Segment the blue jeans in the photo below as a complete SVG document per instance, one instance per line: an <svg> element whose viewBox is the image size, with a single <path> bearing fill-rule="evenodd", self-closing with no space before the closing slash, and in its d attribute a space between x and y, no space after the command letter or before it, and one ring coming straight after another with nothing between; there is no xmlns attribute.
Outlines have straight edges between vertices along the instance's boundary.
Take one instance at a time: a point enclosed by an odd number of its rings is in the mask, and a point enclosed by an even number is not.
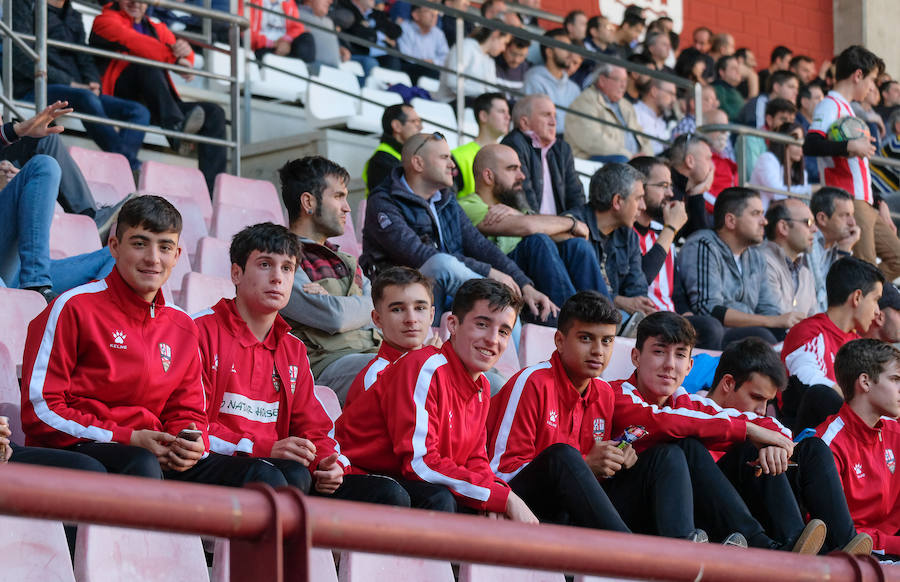
<svg viewBox="0 0 900 582"><path fill-rule="evenodd" d="M109 251L107 246L96 251L79 255L51 261L50 270L52 281L52 289L54 293L60 294L68 290L93 280L104 279L111 271L115 264L115 260Z"/></svg>
<svg viewBox="0 0 900 582"><path fill-rule="evenodd" d="M65 99L76 112L144 125L148 125L150 121L150 112L145 106L137 102L108 95L96 95L88 89L74 88L66 85L52 84L47 87L48 102ZM140 169L140 163L137 158L137 153L143 143L144 131L122 129L118 130L112 126L93 123L85 123L85 130L89 136L103 151L122 154L128 159L132 169ZM29 100L33 99L33 94L29 93L25 98Z"/></svg>
<svg viewBox="0 0 900 582"><path fill-rule="evenodd" d="M420 266L418 270L426 277L432 279L434 283L435 326L439 325L442 312L449 310L452 298L458 288L467 280L483 277L475 272L454 256L444 253L440 253L433 256Z"/></svg>
<svg viewBox="0 0 900 582"><path fill-rule="evenodd" d="M621 155L596 155L589 158L592 161L606 163L627 163L629 160L627 156Z"/></svg>

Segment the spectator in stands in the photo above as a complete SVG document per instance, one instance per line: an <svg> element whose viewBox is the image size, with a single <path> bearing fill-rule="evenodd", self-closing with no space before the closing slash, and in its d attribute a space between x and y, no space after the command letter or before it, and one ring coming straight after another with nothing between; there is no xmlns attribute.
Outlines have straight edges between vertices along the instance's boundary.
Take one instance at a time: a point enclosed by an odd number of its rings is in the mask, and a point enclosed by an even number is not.
<svg viewBox="0 0 900 582"><path fill-rule="evenodd" d="M765 125L765 114L767 103L776 98L782 98L793 104L796 104L800 84L796 75L791 71L776 71L769 76L765 94L761 94L747 101L742 108L735 122L762 129Z"/></svg>
<svg viewBox="0 0 900 582"><path fill-rule="evenodd" d="M456 18L448 16L442 15L440 19L440 25L449 47L455 46L456 41ZM443 4L447 7L466 12L468 11L470 4L470 0L443 0ZM475 25L471 21L464 20L463 37L468 36L474 29Z"/></svg>
<svg viewBox="0 0 900 582"><path fill-rule="evenodd" d="M334 8L334 16L335 22L343 32L359 37L373 43L384 42L391 46L395 44L402 31L399 25L392 21L387 12L375 8L376 0L336 0ZM342 41L342 45L351 53L350 59L359 62L363 67L366 77L372 68L378 64L373 51L370 47L355 43Z"/></svg>
<svg viewBox="0 0 900 582"><path fill-rule="evenodd" d="M756 72L757 64L754 53L746 47L736 49L735 54L741 67L742 75L742 81L737 87L743 98L747 99L758 96L761 88L759 84L758 74Z"/></svg>
<svg viewBox="0 0 900 582"><path fill-rule="evenodd" d="M860 237L859 226L855 223L853 197L843 189L826 186L815 192L810 201L810 208L816 223L817 231L810 254L810 266L815 278L819 311L824 311L828 305L825 289L826 276L833 263L842 257L851 255L853 247Z"/></svg>
<svg viewBox="0 0 900 582"><path fill-rule="evenodd" d="M643 34L645 30L645 21L642 15L632 12L630 13L626 11L623 20L615 34L615 41L613 47L621 58L626 58L634 52L633 45Z"/></svg>
<svg viewBox="0 0 900 582"><path fill-rule="evenodd" d="M788 191L794 193L808 196L812 193L805 167L805 162L801 145L780 143L773 140L768 143L768 151L762 154L757 158L750 181L750 185L757 185L769 188ZM803 139L803 130L795 121L779 125L775 131L782 134L788 135L802 143ZM770 201L783 199L786 195L767 192L760 192L764 207L768 208Z"/></svg>
<svg viewBox="0 0 900 582"><path fill-rule="evenodd" d="M343 62L350 59L350 51L341 45L335 33L335 24L329 15L332 0L303 0L298 6L299 12L304 20L315 26L310 26L308 32L312 36L315 47L315 61L312 65L314 69L319 65L325 65L337 68Z"/></svg>
<svg viewBox="0 0 900 582"><path fill-rule="evenodd" d="M634 106L634 111L639 125L644 132L657 137L662 141L649 140L654 155L659 155L668 147L666 143L669 139L670 133L666 119L671 115L673 106L676 100L676 89L673 83L657 79L652 79L641 87L641 98Z"/></svg>
<svg viewBox="0 0 900 582"><path fill-rule="evenodd" d="M809 317L818 312L818 308L814 277L808 265L808 255L811 248L816 230L814 219L807 205L799 199L791 198L773 202L766 213L765 241L760 247L766 263L767 283L774 292L778 300L779 312L797 311Z"/></svg>
<svg viewBox="0 0 900 582"><path fill-rule="evenodd" d="M785 422L797 431L816 426L840 409L842 400L834 373L833 362L840 347L866 333L879 313L879 304L885 282L882 274L873 265L852 257L844 257L834 263L828 273L826 284L828 296L828 309L804 320L793 327L786 336L781 356L790 377L789 385L783 394L781 412Z"/></svg>
<svg viewBox="0 0 900 582"><path fill-rule="evenodd" d="M72 108L81 113L143 125L149 125L150 114L146 107L137 102L101 94L100 74L89 54L47 46L47 100L51 102L59 100L68 102ZM104 151L122 154L127 158L133 171L138 171L141 165L136 155L144 139L144 131L125 129L117 130L114 126L85 122L85 130L90 138ZM66 0L50 0L47 4L47 39L82 45L86 44L86 37L81 14ZM34 101L34 62L14 45L14 75L15 97L29 101ZM34 34L34 0L25 0L14 4L13 24L15 31L26 34Z"/></svg>
<svg viewBox="0 0 900 582"><path fill-rule="evenodd" d="M532 65L527 60L530 42L526 40L512 36L502 53L494 57L497 82L499 86L522 92L524 85L525 76Z"/></svg>
<svg viewBox="0 0 900 582"><path fill-rule="evenodd" d="M587 36L584 41L585 48L603 54L612 56L618 54L615 48L616 36L616 25L601 15L595 15L590 18L587 23Z"/></svg>
<svg viewBox="0 0 900 582"><path fill-rule="evenodd" d="M814 59L806 55L796 55L791 58L789 64L789 70L795 74L802 85L808 84L818 77Z"/></svg>
<svg viewBox="0 0 900 582"><path fill-rule="evenodd" d="M369 390L359 395L337 420L336 433L346 455L354 460L352 472L383 474L396 478L409 494L412 507L454 512L459 504L472 509L500 513L515 521L536 523L537 519L506 483L494 476L487 459L485 426L489 405L489 385L483 373L494 366L509 343L521 300L509 287L492 280L478 279L464 283L456 293L448 324L450 339L440 349L429 346L411 352L384 370ZM430 418L426 426L420 424L422 418Z"/></svg>
<svg viewBox="0 0 900 582"><path fill-rule="evenodd" d="M473 112L478 124L478 134L474 141L460 146L452 150L453 160L458 170L454 181L457 189L457 197L461 198L475 191L475 177L473 173L474 159L481 148L491 144L497 144L503 136L509 133L511 116L508 102L502 93L492 92L478 96L473 103Z"/></svg>
<svg viewBox="0 0 900 582"><path fill-rule="evenodd" d="M671 444L662 444L637 456L631 444L620 447L607 427L612 427L614 413L612 389L599 377L610 360L620 315L607 298L594 291L582 291L567 301L561 311L559 326L555 336L556 350L548 361L522 370L492 399L488 423L488 450L492 468L498 477L506 480L542 521L558 522L562 513L566 524L619 531L633 531L698 541L705 538L705 532L694 529L689 473L681 451Z"/></svg>
<svg viewBox="0 0 900 582"><path fill-rule="evenodd" d="M482 4L480 9L482 17L489 19L497 19L502 21L511 26L522 27L522 22L517 13L509 10L505 0L488 0Z"/></svg>
<svg viewBox="0 0 900 582"><path fill-rule="evenodd" d="M900 170L895 166L884 165L873 162L871 166L873 189L881 195L893 212L897 212L897 198L892 194L900 190ZM900 159L900 107L886 119L887 137L883 142L878 154L889 159Z"/></svg>
<svg viewBox="0 0 900 582"><path fill-rule="evenodd" d="M838 351L834 364L836 378L846 400L838 414L829 418L818 427L816 433L831 449L855 527L873 538L875 550L892 560L900 559L900 514L895 510L900 500L900 480L892 469L896 466L894 451L900 449L900 429L896 423L900 412L900 350L887 343L869 339L851 341Z"/></svg>
<svg viewBox="0 0 900 582"><path fill-rule="evenodd" d="M689 90L684 93L684 115L673 128L671 134L671 139L674 139L681 135L691 133L696 133L697 123L695 116L695 99L693 90ZM710 123L706 118L706 113L719 109L719 102L714 88L710 85L703 85L701 92L701 110L704 116L703 123Z"/></svg>
<svg viewBox="0 0 900 582"><path fill-rule="evenodd" d="M737 88L741 81L742 77L740 64L734 55L727 55L720 58L716 63L717 78L713 85L722 109L728 114L729 120L736 122L741 109L744 105L744 99Z"/></svg>
<svg viewBox="0 0 900 582"><path fill-rule="evenodd" d="M738 186L738 168L735 158L735 153L731 141L731 133L726 131L718 131L714 132L705 132L712 154L712 160L714 167L714 177L708 191L708 195L704 196L706 211L711 217L715 199L723 189ZM728 124L728 119L726 113L720 109L715 109L704 114L704 122L710 124Z"/></svg>
<svg viewBox="0 0 900 582"><path fill-rule="evenodd" d="M708 53L711 47L711 42L713 34L711 29L710 28L703 26L695 28L692 34L693 46L697 51L703 54Z"/></svg>
<svg viewBox="0 0 900 582"><path fill-rule="evenodd" d="M878 114L875 109L880 104L880 96L876 88L872 87L866 94L862 100L852 102L851 106L855 115L861 119L867 124L870 134L873 138L877 149L886 133L886 129L884 126L884 121Z"/></svg>
<svg viewBox="0 0 900 582"><path fill-rule="evenodd" d="M666 64L672 52L672 47L669 35L665 32L653 32L647 34L644 44L644 52L651 57L656 70L674 74L674 70Z"/></svg>
<svg viewBox="0 0 900 582"><path fill-rule="evenodd" d="M397 49L401 52L433 64L442 65L446 62L449 46L443 30L437 26L438 10L418 5L413 5L411 9L411 20L405 20L400 25L403 32L397 40ZM403 61L403 70L410 74L412 82L416 83L421 75L437 79L440 75L437 70L415 63Z"/></svg>
<svg viewBox="0 0 900 582"><path fill-rule="evenodd" d="M821 519L827 528L822 553L838 550L854 555L867 556L872 550L872 538L866 533L856 533L830 451L820 438L805 438L796 444L791 458L797 465L796 469L788 469L786 474L797 500L812 519ZM784 368L778 356L770 346L761 340L751 337L731 344L723 351L707 398L724 408L766 417L768 402L774 399L786 381ZM757 519L766 521L765 508L770 512L777 511L787 489L783 479L777 476L756 476L756 468L747 465L748 460L753 465L758 453L755 448L745 444L740 451L744 454L728 454L717 463L732 477L732 483L738 488ZM787 502L791 513L796 520L797 504Z"/></svg>
<svg viewBox="0 0 900 582"><path fill-rule="evenodd" d="M889 223L875 208L867 158L875 154L876 149L869 135L843 142L829 141L827 133L832 124L841 118L854 115L850 105L851 101L864 99L874 85L874 80L884 68L884 62L873 53L857 44L844 50L837 58L836 62L834 87L816 108L812 125L804 143L804 154L808 156L828 156L819 158L820 174L825 185L846 189L854 198L855 218L859 225L861 235L853 250L855 256L875 264L877 257L883 259L879 266L890 281L900 275L900 241Z"/></svg>
<svg viewBox="0 0 900 582"><path fill-rule="evenodd" d="M461 49L463 53L462 65L461 69L468 76L463 83L464 94L470 106L471 100L483 93L495 90L497 78L495 60L505 49L512 35L507 33L483 27L477 27L465 40L462 47L454 46L450 51L444 64L449 68L455 69L457 65L457 51ZM437 100L448 101L456 97L456 90L457 82L455 73L440 72L440 88L436 95Z"/></svg>
<svg viewBox="0 0 900 582"><path fill-rule="evenodd" d="M633 105L640 100L640 88L650 81L652 77L637 70L630 70L627 74L627 86L624 97ZM638 65L644 66L651 69L655 68L652 58L648 54L642 53L633 53L627 59L628 62Z"/></svg>
<svg viewBox="0 0 900 582"><path fill-rule="evenodd" d="M760 71L758 75L760 88L764 88L768 86L768 77L776 71L789 69L790 63L793 53L788 47L781 45L777 45L772 51L770 55L770 63L768 67Z"/></svg>
<svg viewBox="0 0 900 582"><path fill-rule="evenodd" d="M114 59L106 64L101 83L103 94L139 101L147 106L151 114L151 122L164 128L212 138L225 139L225 114L221 106L207 102L184 102L178 95L167 70ZM121 0L105 5L101 14L95 19L89 43L99 48L191 68L194 61L194 53L187 41L175 37L165 24L153 21L146 17L147 4L133 0ZM227 158L225 146L200 143L197 147L199 166L211 192L217 175L225 171ZM188 144L177 140L169 142L177 149L185 151Z"/></svg>
<svg viewBox="0 0 900 582"><path fill-rule="evenodd" d="M390 175L391 171L400 165L402 145L411 137L419 133L422 128L422 119L412 106L404 104L395 104L385 108L382 118L382 125L383 133L379 144L363 168L362 178L366 185L367 196Z"/></svg>
<svg viewBox="0 0 900 582"><path fill-rule="evenodd" d="M669 153L670 166L672 171L672 184L675 200L681 200L685 202L688 220L680 232L680 236L687 237L695 231L712 228L712 213L708 208L707 197L714 203L712 196L708 194L715 178L715 166L709 140L702 135L689 133L680 136L674 140Z"/></svg>
<svg viewBox="0 0 900 582"><path fill-rule="evenodd" d="M563 22L563 31L571 43L577 46L582 46L587 38L587 27L588 19L583 10L574 10L565 15Z"/></svg>
<svg viewBox="0 0 900 582"><path fill-rule="evenodd" d="M566 140L557 138L555 107L552 101L545 95L529 95L518 100L513 108L512 117L514 128L501 142L515 150L526 178L523 186L529 209L533 212L554 215L582 204L585 198L583 187L574 167L573 149Z"/></svg>
<svg viewBox="0 0 900 582"><path fill-rule="evenodd" d="M649 155L653 149L649 139L611 125L625 126L632 130L642 131L633 107L624 97L627 81L627 74L624 68L601 62L595 69L596 77L594 84L583 91L571 105L571 109L606 122L602 123L589 118L580 118L578 123L570 125L565 135L565 140L572 145L573 152L576 156L604 162L624 162L638 154Z"/></svg>
<svg viewBox="0 0 900 582"><path fill-rule="evenodd" d="M774 131L779 127L793 123L796 118L797 108L793 101L781 98L775 98L768 101L765 107L764 125L761 129L769 131ZM744 152L743 157L745 164L743 168L745 179L751 178L758 160L766 151L768 147L766 139L755 136L746 136L744 140ZM798 172L802 171L802 163L799 167ZM795 156L800 154L793 152ZM798 174L799 178L804 174Z"/></svg>
<svg viewBox="0 0 900 582"><path fill-rule="evenodd" d="M284 14L287 18L282 18L270 13L248 7L244 10L242 3L243 15L250 19L251 47L259 61L267 53L296 58L308 63L317 59L315 41L312 35L306 31L303 23L287 19L300 17L297 4L289 0L247 0L248 4L258 6Z"/></svg>
<svg viewBox="0 0 900 582"><path fill-rule="evenodd" d="M349 175L344 168L322 157L310 156L289 162L281 168L282 200L287 211L291 231L298 236L303 248L289 303L282 314L305 345L313 374L318 383L332 388L343 403L350 385L358 372L374 358L380 339L370 320L372 305L369 280L363 276L356 257L341 251L326 239L344 234L350 208L347 202L347 187Z"/></svg>
<svg viewBox="0 0 900 582"><path fill-rule="evenodd" d="M236 299L222 299L214 306L193 316L199 332L203 385L206 395L210 448L213 452L246 462L254 458L263 459L281 473L286 482L306 493L343 499L408 506L410 501L404 490L393 479L346 474L350 463L335 439L333 422L315 393L314 382L304 343L290 333L290 327L278 313L290 300L295 270L301 254L300 242L288 229L270 222L247 227L234 236L230 247L231 277L236 289Z"/></svg>
<svg viewBox="0 0 900 582"><path fill-rule="evenodd" d="M815 108L824 98L824 82L818 79L816 79L808 85L804 85L799 88L797 101L798 109L795 122L799 123L805 136L811 125ZM815 157L810 156L804 158L805 167L810 183L816 184L820 182L818 162Z"/></svg>
<svg viewBox="0 0 900 582"><path fill-rule="evenodd" d="M477 231L456 202L452 174L454 167L447 142L440 133L415 135L404 144L401 167L394 170L389 178L373 191L367 204L361 263L368 274L372 275L392 264L415 268L435 282L436 318L440 317L448 300L466 280L487 277L503 283L521 294L532 315L543 321L558 311L546 296L535 289L531 280L493 244Z"/></svg>
<svg viewBox="0 0 900 582"><path fill-rule="evenodd" d="M900 106L900 82L891 79L882 83L879 87L879 93L881 97L881 103L875 107L876 112L878 113L886 124L891 116ZM889 133L893 133L892 127Z"/></svg>
<svg viewBox="0 0 900 582"><path fill-rule="evenodd" d="M373 302L372 321L382 334L383 339L376 358L358 373L351 386L345 402L345 407L349 407L354 399L369 389L384 369L406 353L429 345L440 349L442 342L437 333L427 340L435 314L431 282L416 270L406 267L391 267L379 273L372 283L372 298Z"/></svg>
<svg viewBox="0 0 900 582"><path fill-rule="evenodd" d="M735 55L736 50L736 46L734 38L730 33L718 33L712 37L710 49L708 55L717 62L723 57Z"/></svg>
<svg viewBox="0 0 900 582"><path fill-rule="evenodd" d="M150 18L156 18L164 22L174 32L188 31L198 33L204 33L204 18L180 10L164 9L157 6L150 6L147 13ZM210 9L228 13L231 9L231 0L174 0L177 2L203 8L207 7L207 2ZM228 43L229 28L228 23L211 19L210 23L213 42ZM103 5L102 0L93 4Z"/></svg>
<svg viewBox="0 0 900 582"><path fill-rule="evenodd" d="M535 214L531 213L525 200L522 186L525 178L515 151L505 145L496 144L483 147L475 158L475 192L458 200L459 204L476 228L491 240L533 280L537 289L548 296L555 305L561 305L577 291L585 289L599 290L605 293L605 284L598 258L588 240L589 230L585 223L569 216Z"/></svg>
<svg viewBox="0 0 900 582"><path fill-rule="evenodd" d="M715 64L709 56L699 52L692 47L688 47L680 53L674 67L675 74L688 80L694 83L699 83L703 85L709 85L715 79Z"/></svg>
<svg viewBox="0 0 900 582"><path fill-rule="evenodd" d="M566 114L559 108L564 107L568 108L579 95L580 87L570 80L567 72L571 55L568 50L547 46L541 46L541 53L544 64L533 67L526 74L523 90L527 95L540 94L547 95L556 106L557 134L564 134ZM568 44L570 40L563 29L554 29L545 33L543 37Z"/></svg>
<svg viewBox="0 0 900 582"><path fill-rule="evenodd" d="M689 237L678 256L676 266L681 282L678 291L685 299L690 312L716 317L726 329L722 345L744 337L757 336L773 345L782 340L787 329L800 321L807 314L796 311L781 311L775 290L767 286L765 260L757 245L762 242L766 222L758 192L750 188L728 188L720 193L715 203L713 229L699 231Z"/></svg>
<svg viewBox="0 0 900 582"><path fill-rule="evenodd" d="M881 340L892 344L900 342L900 292L894 284L888 283L883 286L882 298L878 302L878 311L868 330L860 335L864 337Z"/></svg>

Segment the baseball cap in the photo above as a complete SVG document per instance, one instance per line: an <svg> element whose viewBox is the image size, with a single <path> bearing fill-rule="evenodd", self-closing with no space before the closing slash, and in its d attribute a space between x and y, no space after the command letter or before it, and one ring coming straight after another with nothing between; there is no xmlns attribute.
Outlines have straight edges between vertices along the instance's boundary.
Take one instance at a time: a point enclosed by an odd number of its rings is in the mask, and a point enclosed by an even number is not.
<svg viewBox="0 0 900 582"><path fill-rule="evenodd" d="M892 309L900 310L900 292L894 284L888 282L884 284L882 296L878 303L879 309L894 308Z"/></svg>

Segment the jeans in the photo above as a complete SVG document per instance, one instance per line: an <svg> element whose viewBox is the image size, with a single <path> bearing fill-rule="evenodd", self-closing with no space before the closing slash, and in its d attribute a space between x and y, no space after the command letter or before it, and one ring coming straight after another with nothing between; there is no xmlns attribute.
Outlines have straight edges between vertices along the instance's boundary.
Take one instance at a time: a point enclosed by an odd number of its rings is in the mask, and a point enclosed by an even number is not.
<svg viewBox="0 0 900 582"><path fill-rule="evenodd" d="M621 155L596 155L589 158L592 161L600 162L605 163L626 163L629 161L627 156Z"/></svg>
<svg viewBox="0 0 900 582"><path fill-rule="evenodd" d="M420 273L434 282L434 295L435 317L433 325L436 327L440 325L440 319L444 311L450 309L450 302L457 289L465 282L471 279L483 277L472 270L461 261L452 255L444 253L438 253L430 258L418 268Z"/></svg>
<svg viewBox="0 0 900 582"><path fill-rule="evenodd" d="M144 125L148 125L150 121L150 111L138 102L102 94L98 96L88 89L75 88L66 85L52 84L47 87L48 102L65 99L76 112ZM127 158L132 169L140 169L140 163L137 158L137 153L143 143L144 131L124 129L117 130L114 126L85 122L85 129L88 135L103 151L122 154ZM30 92L24 99L32 101L34 92Z"/></svg>
<svg viewBox="0 0 900 582"><path fill-rule="evenodd" d="M107 247L96 251L62 259L51 260L50 267L53 292L60 294L90 281L103 279L111 272L115 262Z"/></svg>

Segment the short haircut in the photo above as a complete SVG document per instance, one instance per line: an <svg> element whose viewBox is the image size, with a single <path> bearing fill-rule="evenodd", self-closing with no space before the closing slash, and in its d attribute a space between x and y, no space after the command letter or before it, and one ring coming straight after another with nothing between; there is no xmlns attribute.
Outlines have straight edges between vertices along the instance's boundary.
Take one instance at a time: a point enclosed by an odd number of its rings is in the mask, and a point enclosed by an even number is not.
<svg viewBox="0 0 900 582"><path fill-rule="evenodd" d="M433 289L431 280L426 277L419 271L410 267L398 266L394 266L378 272L377 276L372 280L371 291L371 296L373 304L377 307L383 298L385 289L390 286L394 286L405 287L416 284L422 285L427 291L433 303Z"/></svg>
<svg viewBox="0 0 900 582"><path fill-rule="evenodd" d="M854 291L861 290L864 296L869 294L878 282L885 284L885 277L878 268L870 263L851 256L847 256L840 259L832 264L826 276L826 290L828 307L834 307L843 305Z"/></svg>
<svg viewBox="0 0 900 582"><path fill-rule="evenodd" d="M574 24L575 20L579 15L586 16L585 11L577 9L569 12L565 17L563 21L563 28L567 27L572 24Z"/></svg>
<svg viewBox="0 0 900 582"><path fill-rule="evenodd" d="M644 27L645 25L645 20L639 14L631 13L626 11L621 26L626 26L630 28L633 28L637 26Z"/></svg>
<svg viewBox="0 0 900 582"><path fill-rule="evenodd" d="M542 99L546 100L550 100L550 97L544 94L536 93L535 94L527 95L517 100L512 111L512 122L515 127L518 127L520 118L525 117L530 118L533 108L535 102Z"/></svg>
<svg viewBox="0 0 900 582"><path fill-rule="evenodd" d="M645 182L648 179L651 172L656 166L667 166L666 162L660 158L652 156L638 156L631 159L628 164L639 172L644 175Z"/></svg>
<svg viewBox="0 0 900 582"><path fill-rule="evenodd" d="M853 196L844 189L831 186L825 186L813 193L810 202L810 208L814 218L820 212L824 212L827 217L831 218L835 210L835 200L842 200L853 201Z"/></svg>
<svg viewBox="0 0 900 582"><path fill-rule="evenodd" d="M777 45L772 51L770 55L770 64L782 59L786 56L792 55L793 51L789 48L782 45Z"/></svg>
<svg viewBox="0 0 900 582"><path fill-rule="evenodd" d="M451 310L452 314L461 322L474 307L475 303L480 300L486 300L492 311L502 310L508 307L512 308L517 315L521 309L523 304L522 298L506 285L492 279L482 278L477 278L466 281L459 287L454 298Z"/></svg>
<svg viewBox="0 0 900 582"><path fill-rule="evenodd" d="M568 37L567 31L563 28L557 28L546 31L543 35L544 38L555 39L562 37ZM541 55L544 63L548 62L547 61L547 51L553 50L554 47L543 45L541 47Z"/></svg>
<svg viewBox="0 0 900 582"><path fill-rule="evenodd" d="M482 16L485 17L489 9L493 7L494 4L504 0L486 0L482 4L480 10Z"/></svg>
<svg viewBox="0 0 900 582"><path fill-rule="evenodd" d="M840 81L851 77L856 70L862 70L864 76L868 75L874 71L880 74L884 72L885 64L883 60L872 52L865 48L859 45L852 45L841 52L835 60L835 81Z"/></svg>
<svg viewBox="0 0 900 582"><path fill-rule="evenodd" d="M736 60L736 55L726 55L719 58L716 62L716 72L720 74L727 68L728 64L731 60Z"/></svg>
<svg viewBox="0 0 900 582"><path fill-rule="evenodd" d="M729 343L723 351L716 369L709 394L712 394L725 374L729 374L735 379L735 390L739 389L755 373L768 377L779 390L783 390L787 383L787 375L784 365L781 361L779 356L768 343L757 337L749 337Z"/></svg>
<svg viewBox="0 0 900 582"><path fill-rule="evenodd" d="M789 67L793 68L801 63L805 62L814 63L815 61L809 55L799 54L801 55L796 55L791 58L789 62Z"/></svg>
<svg viewBox="0 0 900 582"><path fill-rule="evenodd" d="M723 190L718 196L714 205L714 221L713 230L720 230L724 228L726 215L731 214L740 217L747 206L750 199L760 197L759 193L755 190L744 187L730 187Z"/></svg>
<svg viewBox="0 0 900 582"><path fill-rule="evenodd" d="M891 86L898 83L898 81L893 79L888 79L882 83L878 88L880 94L882 95L889 90Z"/></svg>
<svg viewBox="0 0 900 582"><path fill-rule="evenodd" d="M900 124L900 108L896 108L889 116L886 121L887 131L888 135L896 133L896 127L899 122Z"/></svg>
<svg viewBox="0 0 900 582"><path fill-rule="evenodd" d="M712 36L711 49L712 52L718 52L722 50L728 43L729 38L733 38L730 34L726 33L719 33Z"/></svg>
<svg viewBox="0 0 900 582"><path fill-rule="evenodd" d="M607 163L595 172L590 181L589 190L589 206L596 211L602 212L610 209L615 195L619 194L623 199L627 199L631 193L634 183L638 181L642 182L646 179L642 173L625 163Z"/></svg>
<svg viewBox="0 0 900 582"><path fill-rule="evenodd" d="M807 84L801 85L798 91L798 106L801 99L810 99L812 96L812 89L819 88L824 95L826 92L823 81L817 78L812 80L811 82Z"/></svg>
<svg viewBox="0 0 900 582"><path fill-rule="evenodd" d="M299 261L301 253L301 246L296 235L283 226L268 222L248 226L233 236L230 248L230 260L232 264L236 264L245 270L247 260L255 249L262 253L286 255L295 259L295 265Z"/></svg>
<svg viewBox="0 0 900 582"><path fill-rule="evenodd" d="M655 32L648 33L645 38L644 45L645 47L649 47L662 37L668 38L669 36L667 32L663 31L653 31Z"/></svg>
<svg viewBox="0 0 900 582"><path fill-rule="evenodd" d="M659 311L646 316L638 325L635 346L638 350L642 350L647 338L657 338L662 343L668 345L681 343L691 348L696 344L697 335L693 326L685 317L673 312Z"/></svg>
<svg viewBox="0 0 900 582"><path fill-rule="evenodd" d="M780 113L785 112L795 115L797 111L797 106L792 102L783 98L775 98L770 100L766 103L765 112L765 116L774 116Z"/></svg>
<svg viewBox="0 0 900 582"><path fill-rule="evenodd" d="M509 104L503 93L497 92L488 92L480 95L475 98L472 104L473 111L476 121L479 121L479 116L481 112L489 113L492 107L494 100L501 100Z"/></svg>
<svg viewBox="0 0 900 582"><path fill-rule="evenodd" d="M765 88L766 94L771 94L775 85L783 85L791 79L797 80L799 85L799 77L793 71L787 70L779 70L770 74L767 79Z"/></svg>
<svg viewBox="0 0 900 582"><path fill-rule="evenodd" d="M305 191L313 195L321 207L323 193L327 185L326 177L331 176L345 185L349 182L350 178L348 171L343 167L328 159L321 156L309 156L290 161L279 170L282 200L288 212L290 224L294 223L301 214L301 206L300 197Z"/></svg>
<svg viewBox="0 0 900 582"><path fill-rule="evenodd" d="M791 218L790 212L788 208L785 200L778 200L772 202L766 212L765 217L767 221L765 228L765 238L770 241L774 242L778 223Z"/></svg>
<svg viewBox="0 0 900 582"><path fill-rule="evenodd" d="M529 40L514 36L510 40L507 46L508 47L512 46L518 48L529 48L531 44Z"/></svg>
<svg viewBox="0 0 900 582"><path fill-rule="evenodd" d="M619 326L622 317L620 312L610 301L606 296L594 290L582 290L567 299L560 310L557 323L557 329L566 335L576 321L592 324L609 324Z"/></svg>
<svg viewBox="0 0 900 582"><path fill-rule="evenodd" d="M834 362L834 371L837 382L843 393L846 402L850 402L855 394L855 384L860 375L867 374L872 381L876 382L890 362L900 362L900 351L891 344L875 339L857 339L844 344L837 352Z"/></svg>
<svg viewBox="0 0 900 582"><path fill-rule="evenodd" d="M601 15L596 15L589 18L587 24L587 28L588 34L590 30L599 28L600 24L604 21L609 21Z"/></svg>
<svg viewBox="0 0 900 582"><path fill-rule="evenodd" d="M391 137L393 134L392 122L397 119L402 124L406 122L408 118L406 110L407 108L411 108L411 106L407 104L394 104L385 108L382 118L381 123L384 136Z"/></svg>
<svg viewBox="0 0 900 582"><path fill-rule="evenodd" d="M180 213L168 200L156 195L149 194L134 197L123 204L118 214L116 225L116 236L120 237L129 228L142 228L152 233L157 234L165 232L174 232L180 235L182 228L182 218Z"/></svg>
<svg viewBox="0 0 900 582"><path fill-rule="evenodd" d="M669 159L670 163L673 167L683 164L687 156L691 153L690 148L700 143L705 143L708 147L710 144L709 139L702 134L690 133L680 135L674 139L669 151Z"/></svg>
<svg viewBox="0 0 900 582"><path fill-rule="evenodd" d="M626 59L627 61L632 63L646 66L650 68L655 68L655 62L652 57L648 54L643 52L636 52L629 55ZM629 73L634 74L640 74L633 71L629 71Z"/></svg>
<svg viewBox="0 0 900 582"><path fill-rule="evenodd" d="M699 32L707 32L711 37L713 33L711 29L705 26L702 26L695 28L692 33L692 35L696 35Z"/></svg>

